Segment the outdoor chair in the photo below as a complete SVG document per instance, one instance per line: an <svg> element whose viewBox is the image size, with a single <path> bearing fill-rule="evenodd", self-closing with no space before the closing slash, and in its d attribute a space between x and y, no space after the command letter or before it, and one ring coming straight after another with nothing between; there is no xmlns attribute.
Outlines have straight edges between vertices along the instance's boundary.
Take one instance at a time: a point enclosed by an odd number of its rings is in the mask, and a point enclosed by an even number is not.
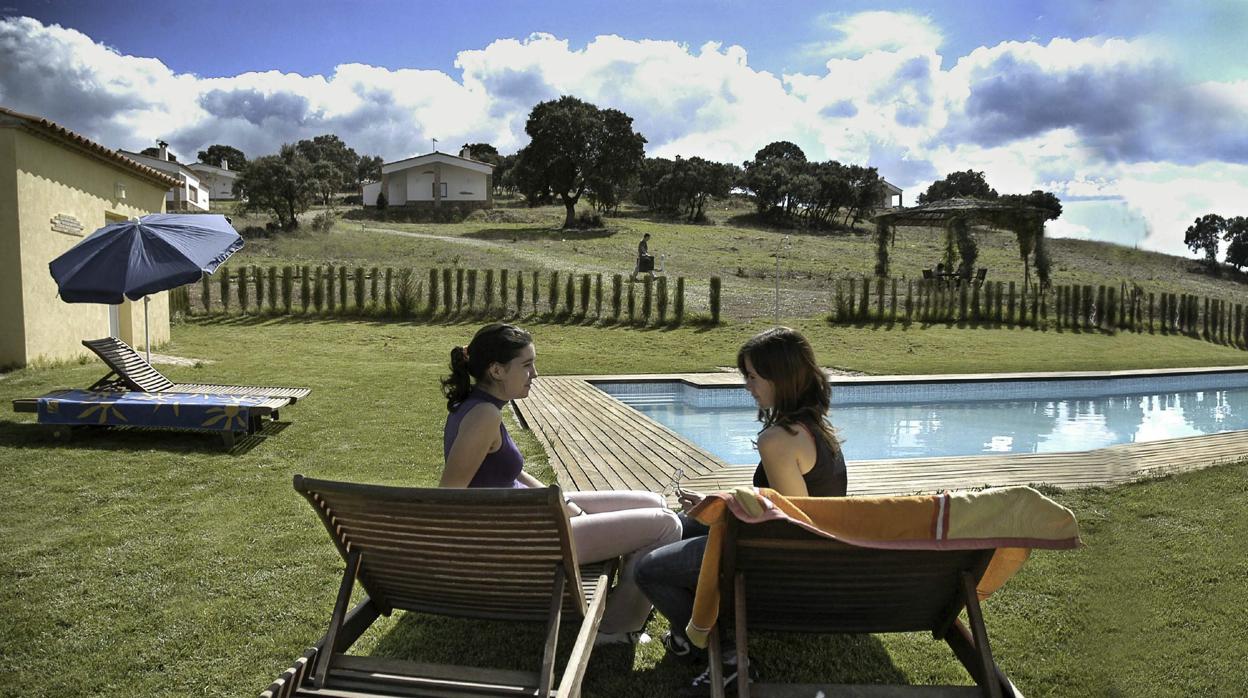
<svg viewBox="0 0 1248 698"><path fill-rule="evenodd" d="M922 270L922 278L929 281L935 278L934 271L929 268Z"/></svg>
<svg viewBox="0 0 1248 698"><path fill-rule="evenodd" d="M976 287L982 287L985 282L988 269L984 267L979 267L972 284Z"/></svg>
<svg viewBox="0 0 1248 698"><path fill-rule="evenodd" d="M278 419L279 409L292 402L291 398L254 395L127 391L57 390L36 398L15 399L12 404L15 412L37 413L39 423L51 427L57 435L69 435L75 429L113 427L162 429L216 433L220 434L227 449L234 448L236 435L251 435L261 431L265 416L272 420Z"/></svg>
<svg viewBox="0 0 1248 698"><path fill-rule="evenodd" d="M995 550L883 550L857 547L812 534L786 522L745 523L730 520L720 583L724 591L721 618L733 618L738 659L738 676L748 676L749 631L780 631L802 633L872 633L928 631L937 639L945 640L979 687L945 687L950 695L1015 696L1014 687L995 664L975 589ZM863 686L789 686L794 695L814 695L818 689L830 695L868 695ZM745 698L756 688L760 694L781 686L738 681L738 696ZM720 656L719 633L710 633L710 657ZM957 617L964 607L968 613L969 631ZM722 680L711 685L722 687L711 695L723 698ZM934 687L911 687L917 693ZM903 687L888 687L891 696Z"/></svg>
<svg viewBox="0 0 1248 698"><path fill-rule="evenodd" d="M154 393L187 393L243 395L288 399L291 404L310 395L311 388L293 387L276 387L210 384L187 384L173 383L149 363L136 351L122 340L114 337L106 337L101 339L81 341L83 345L98 355L111 371L91 386L87 390L127 390Z"/></svg>
<svg viewBox="0 0 1248 698"><path fill-rule="evenodd" d="M261 694L262 698L328 696L459 696L463 695L578 696L617 561L578 567L563 497L558 487L526 489L427 489L390 487L316 480L296 474L293 487L312 504L346 563L327 633ZM527 621L546 624L545 642L540 669L532 672L430 664L345 654L379 615L390 615L395 609L470 619ZM580 628L556 690L554 686L556 646L563 614L577 618ZM347 611L355 582L367 593L354 609Z"/></svg>

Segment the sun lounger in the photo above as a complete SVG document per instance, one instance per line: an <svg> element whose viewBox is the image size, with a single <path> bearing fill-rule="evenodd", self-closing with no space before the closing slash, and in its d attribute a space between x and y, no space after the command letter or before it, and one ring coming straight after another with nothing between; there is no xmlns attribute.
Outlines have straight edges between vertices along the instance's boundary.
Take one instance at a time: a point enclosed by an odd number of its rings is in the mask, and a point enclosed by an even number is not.
<svg viewBox="0 0 1248 698"><path fill-rule="evenodd" d="M134 427L213 432L221 434L227 448L232 448L237 434L252 434L260 430L264 418L276 419L280 408L291 402L290 398L223 394L214 395L162 392L158 393L76 390L59 390L36 398L13 400L14 412L37 412L39 423L59 427Z"/></svg>
<svg viewBox="0 0 1248 698"><path fill-rule="evenodd" d="M294 487L309 501L328 530L346 566L326 635L260 695L264 698L459 695L577 696L604 608L609 583L616 566L614 562L579 568L559 487L536 489L430 489L400 488L316 480L295 475ZM517 671L428 664L345 654L352 644L379 616L398 610L474 619L527 621L546 624L546 640L539 671ZM552 690L560 619L565 613L578 620L580 628L556 690ZM353 610L347 609L356 581L367 594Z"/></svg>
<svg viewBox="0 0 1248 698"><path fill-rule="evenodd" d="M247 395L277 398L288 398L291 404L310 395L310 388L294 387L277 387L211 384L185 384L173 383L150 364L136 351L120 339L112 337L93 340L84 340L82 344L97 354L112 371L87 389L92 390L125 390L155 393L163 392L182 393Z"/></svg>

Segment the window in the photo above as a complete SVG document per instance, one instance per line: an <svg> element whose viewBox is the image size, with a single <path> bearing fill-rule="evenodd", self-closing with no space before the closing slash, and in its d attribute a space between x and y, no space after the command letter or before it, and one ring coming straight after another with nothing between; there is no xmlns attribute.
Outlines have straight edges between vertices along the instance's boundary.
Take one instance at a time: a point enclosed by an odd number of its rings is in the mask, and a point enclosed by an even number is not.
<svg viewBox="0 0 1248 698"><path fill-rule="evenodd" d="M441 198L446 198L448 194L448 184L445 182L440 183L441 193L439 198L438 190L438 183L434 182L431 187L432 195L434 199Z"/></svg>

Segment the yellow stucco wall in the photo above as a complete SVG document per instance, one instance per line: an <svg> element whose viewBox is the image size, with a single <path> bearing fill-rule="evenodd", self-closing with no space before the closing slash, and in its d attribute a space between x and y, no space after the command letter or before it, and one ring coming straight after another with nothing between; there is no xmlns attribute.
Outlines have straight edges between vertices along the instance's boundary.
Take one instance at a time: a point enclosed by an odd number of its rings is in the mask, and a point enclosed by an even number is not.
<svg viewBox="0 0 1248 698"><path fill-rule="evenodd" d="M15 128L0 128L0 212L0 265L0 288L6 298L20 297L20 303L0 303L0 362L0 366L69 359L90 353L80 345L81 340L108 335L108 306L61 302L48 268L49 262L107 222L164 210L164 187L140 177L121 166L110 164L58 141ZM143 348L143 304L127 302L121 307L121 338L137 348ZM169 339L168 293L153 295L149 308L151 340L154 347ZM72 217L82 225L81 235L53 231L52 219L59 215ZM125 190L125 199L117 199L119 183Z"/></svg>

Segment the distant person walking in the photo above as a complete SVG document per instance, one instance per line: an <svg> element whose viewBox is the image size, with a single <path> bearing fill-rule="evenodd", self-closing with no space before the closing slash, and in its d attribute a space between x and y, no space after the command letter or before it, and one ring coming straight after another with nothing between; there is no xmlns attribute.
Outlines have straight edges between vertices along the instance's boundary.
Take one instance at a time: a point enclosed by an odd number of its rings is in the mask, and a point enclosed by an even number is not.
<svg viewBox="0 0 1248 698"><path fill-rule="evenodd" d="M653 272L654 264L653 256L649 254L648 245L651 236L650 233L645 233L638 245L638 256L632 278L635 278L638 272L648 272L653 279L654 274Z"/></svg>

